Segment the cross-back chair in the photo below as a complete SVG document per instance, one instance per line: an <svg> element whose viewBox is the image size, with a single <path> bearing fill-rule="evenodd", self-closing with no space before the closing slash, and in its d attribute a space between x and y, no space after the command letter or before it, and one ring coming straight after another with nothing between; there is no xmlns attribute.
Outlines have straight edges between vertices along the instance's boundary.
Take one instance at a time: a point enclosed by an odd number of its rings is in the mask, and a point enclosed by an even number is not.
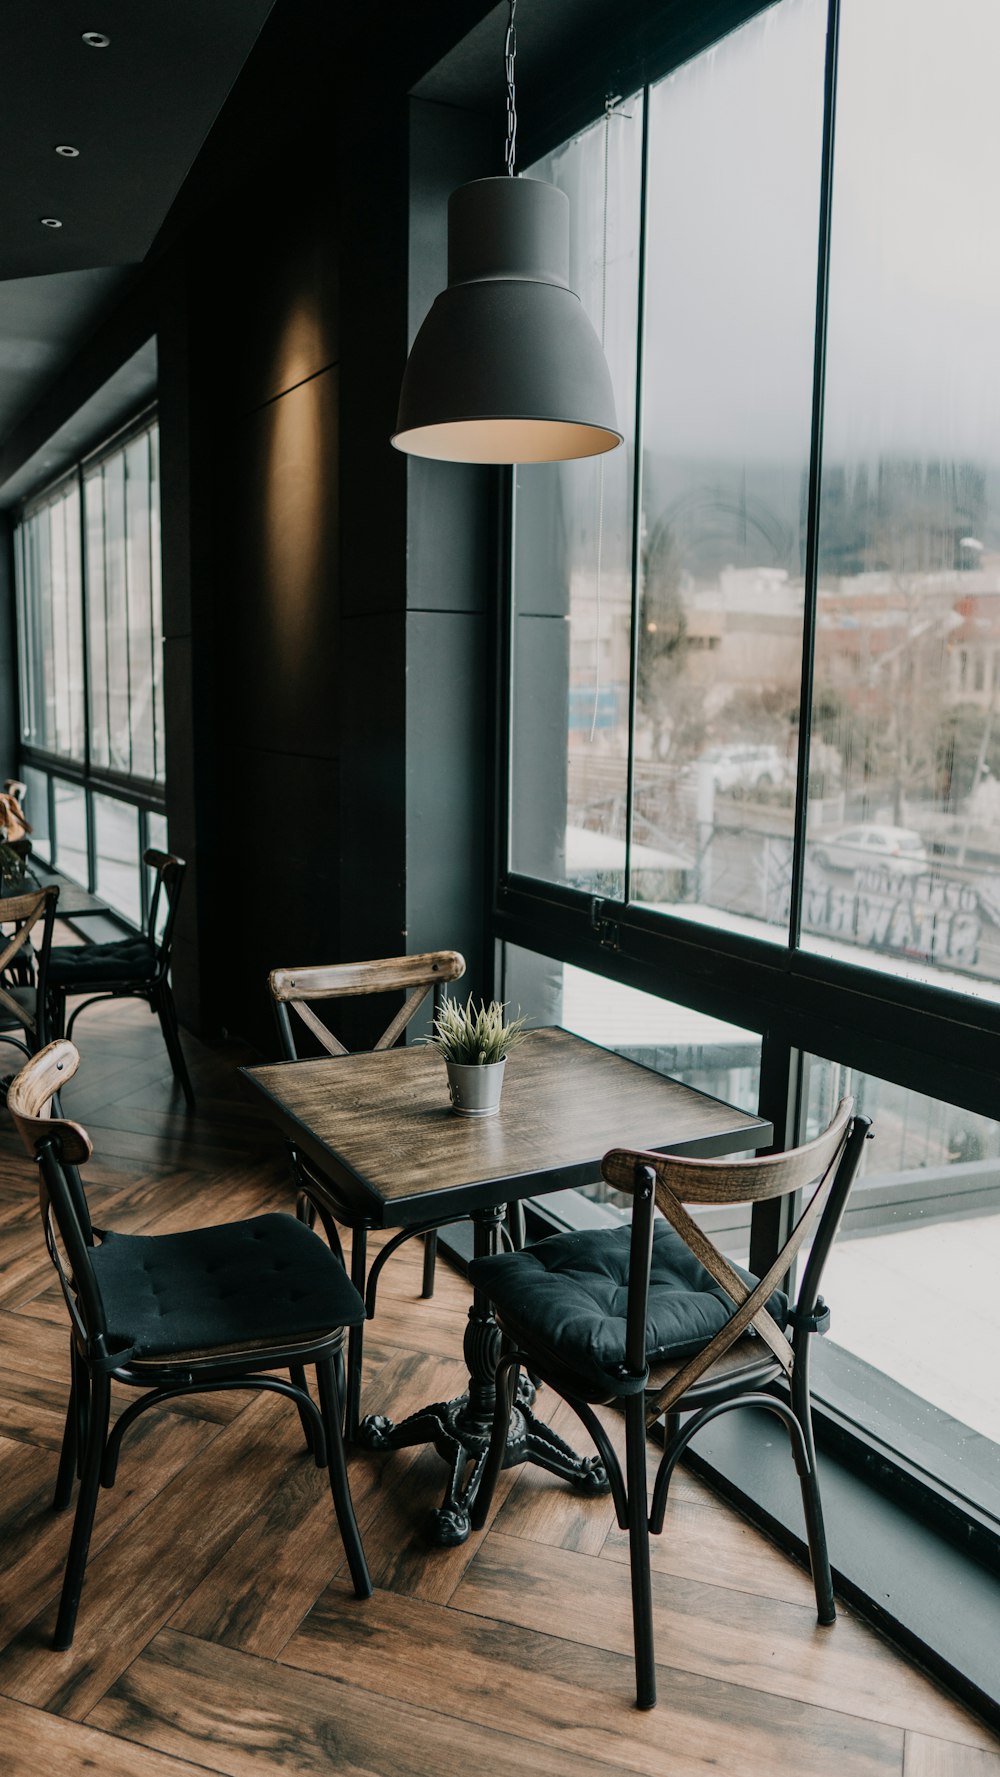
<svg viewBox="0 0 1000 1777"><path fill-rule="evenodd" d="M51 943L59 887L48 888L0 898L0 1040L13 1045L28 1057L48 1042L48 976L51 954Z"/></svg>
<svg viewBox="0 0 1000 1777"><path fill-rule="evenodd" d="M291 1215L271 1214L179 1234L125 1235L94 1228L79 1169L91 1156L93 1144L82 1126L52 1112L79 1063L78 1050L65 1038L49 1045L27 1063L9 1087L8 1106L23 1144L38 1166L44 1235L71 1321L71 1387L54 1500L57 1511L69 1506L76 1477L79 1491L54 1639L57 1650L72 1644L99 1490L114 1485L122 1438L143 1411L184 1394L232 1389L273 1391L294 1401L316 1466L328 1467L333 1501L356 1595L367 1598L372 1588L351 1500L343 1445L336 1373L345 1327L364 1318L364 1304L324 1241ZM109 1428L112 1383L143 1390ZM318 1408L306 1383L305 1365L316 1367Z"/></svg>
<svg viewBox="0 0 1000 1777"><path fill-rule="evenodd" d="M301 1035L306 1029L328 1056L345 1056L350 1052L315 1009L324 1003L380 994L404 992L405 1000L373 1046L376 1051L389 1049L397 1042L430 993L436 1017L448 984L465 974L465 959L456 951L439 951L403 957L271 971L269 982L283 1056L288 1060L302 1059ZM372 1221L297 1146L288 1144L298 1194L297 1213L312 1222L318 1214L333 1249L344 1260L337 1224L352 1232L350 1276L365 1298L369 1319L374 1314L378 1277L385 1260L407 1239L424 1234L422 1295L426 1298L433 1295L438 1228L455 1216L402 1231L382 1248L369 1273L367 1263L367 1237ZM355 1436L359 1420L364 1328L351 1327L348 1343L345 1425L348 1437Z"/></svg>
<svg viewBox="0 0 1000 1777"><path fill-rule="evenodd" d="M136 997L143 999L158 1017L173 1072L191 1109L195 1106L194 1092L180 1040L177 1016L169 976L173 935L186 863L174 855L147 848L142 861L154 874L145 932L110 942L54 947L49 968L53 1032L71 1037L77 1017L92 1004L105 998ZM66 1022L67 995L87 995L74 1009ZM167 908L162 923L160 916L163 904Z"/></svg>
<svg viewBox="0 0 1000 1777"><path fill-rule="evenodd" d="M830 1315L819 1293L823 1269L838 1230L869 1126L845 1098L824 1134L804 1146L758 1160L699 1160L617 1148L601 1162L605 1181L633 1198L631 1225L549 1237L524 1251L475 1260L469 1277L489 1295L508 1344L497 1370L497 1404L490 1450L473 1510L473 1528L483 1527L505 1455L508 1421L522 1364L566 1399L592 1435L607 1471L619 1525L629 1533L637 1706L651 1709L656 1701L649 1535L661 1531L674 1467L699 1428L727 1410L748 1404L777 1414L788 1430L801 1489L819 1622L833 1623L835 1606L817 1474L809 1388L811 1335L827 1331ZM759 1203L802 1191L809 1197L790 1235L764 1277L758 1279L722 1256L684 1205ZM625 1473L595 1406L617 1403L625 1409ZM646 1437L662 1418L665 1440L650 1503L647 1496ZM794 1306L780 1287L805 1239L813 1240Z"/></svg>

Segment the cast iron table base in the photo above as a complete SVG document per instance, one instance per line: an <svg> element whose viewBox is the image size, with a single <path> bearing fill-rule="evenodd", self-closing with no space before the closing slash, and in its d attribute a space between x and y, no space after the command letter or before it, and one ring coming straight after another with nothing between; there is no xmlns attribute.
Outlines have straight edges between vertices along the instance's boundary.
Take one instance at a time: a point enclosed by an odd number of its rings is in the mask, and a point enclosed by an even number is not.
<svg viewBox="0 0 1000 1777"><path fill-rule="evenodd" d="M431 1442L450 1469L443 1503L431 1516L430 1539L442 1547L462 1544L471 1532L471 1512L488 1451L494 1417L496 1368L503 1339L487 1297L476 1289L464 1339L464 1355L470 1378L468 1392L451 1400L428 1405L397 1424L382 1415L369 1415L359 1425L356 1442L371 1451L387 1451ZM606 1470L597 1458L582 1458L531 1411L535 1392L529 1380L522 1376L510 1420L504 1468L529 1461L570 1482L579 1491L595 1495L609 1492ZM476 1257L497 1251L504 1204L474 1212Z"/></svg>

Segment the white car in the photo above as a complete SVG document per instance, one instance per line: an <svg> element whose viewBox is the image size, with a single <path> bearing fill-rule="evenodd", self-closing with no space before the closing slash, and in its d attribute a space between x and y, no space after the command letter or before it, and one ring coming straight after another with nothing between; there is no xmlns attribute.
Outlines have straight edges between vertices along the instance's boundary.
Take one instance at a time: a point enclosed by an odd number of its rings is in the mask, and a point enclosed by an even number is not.
<svg viewBox="0 0 1000 1777"><path fill-rule="evenodd" d="M896 875L913 876L925 874L929 866L926 850L918 833L913 830L892 825L863 824L811 842L812 857L819 867L849 870L881 866Z"/></svg>
<svg viewBox="0 0 1000 1777"><path fill-rule="evenodd" d="M708 748L701 754L699 762L710 766L716 789L722 792L742 791L783 784L789 779L788 764L777 746L763 743L735 743L727 747L717 746Z"/></svg>

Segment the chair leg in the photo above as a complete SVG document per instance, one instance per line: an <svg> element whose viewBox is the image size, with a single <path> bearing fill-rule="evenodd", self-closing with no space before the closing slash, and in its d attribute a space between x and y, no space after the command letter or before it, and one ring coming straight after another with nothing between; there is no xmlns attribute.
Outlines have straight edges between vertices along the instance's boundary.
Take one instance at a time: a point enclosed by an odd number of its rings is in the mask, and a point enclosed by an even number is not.
<svg viewBox="0 0 1000 1777"><path fill-rule="evenodd" d="M71 1384L53 1503L55 1511L62 1511L69 1505L80 1458L80 1441L82 1417L81 1389L87 1390L89 1383L86 1368L82 1364L74 1343L71 1343Z"/></svg>
<svg viewBox="0 0 1000 1777"><path fill-rule="evenodd" d="M423 1238L422 1299L429 1299L433 1297L434 1292L438 1239L438 1230L430 1230Z"/></svg>
<svg viewBox="0 0 1000 1777"><path fill-rule="evenodd" d="M344 1435L349 1442L355 1439L359 1423L363 1357L364 1322L348 1329L347 1380L344 1420ZM352 1231L352 1243L350 1272L351 1280L361 1296L365 1296L367 1262L367 1228L355 1225Z"/></svg>
<svg viewBox="0 0 1000 1777"><path fill-rule="evenodd" d="M103 1372L96 1372L91 1379L89 1424L78 1499L53 1644L56 1650L65 1651L72 1643L99 1492L101 1467L110 1415L110 1380Z"/></svg>
<svg viewBox="0 0 1000 1777"><path fill-rule="evenodd" d="M195 1097L180 1039L175 1007L169 983L165 981L156 989L152 1003L159 1020L174 1075L181 1086L190 1111L195 1109Z"/></svg>
<svg viewBox="0 0 1000 1777"><path fill-rule="evenodd" d="M627 1493L633 1625L636 1678L637 1706L641 1709L652 1709L656 1703L656 1686L653 1630L646 1461L645 1397L640 1393L625 1401Z"/></svg>
<svg viewBox="0 0 1000 1777"><path fill-rule="evenodd" d="M817 1471L815 1446L810 1408L807 1400L804 1405L796 1404L796 1417L801 1428L809 1465L799 1475L811 1569L816 1598L818 1622L827 1627L837 1620L832 1577Z"/></svg>
<svg viewBox="0 0 1000 1777"><path fill-rule="evenodd" d="M337 1395L334 1363L331 1358L316 1363L316 1373L327 1444L327 1455L332 1496L337 1519L356 1596L366 1598L372 1595L373 1588L351 1497L341 1425L341 1406Z"/></svg>
<svg viewBox="0 0 1000 1777"><path fill-rule="evenodd" d="M315 1447L314 1424L311 1417L303 1407L299 1405L298 1410L305 1439L307 1453L315 1454ZM293 1385L304 1393L308 1393L308 1385L304 1366L300 1364L290 1366L289 1372L290 1378Z"/></svg>

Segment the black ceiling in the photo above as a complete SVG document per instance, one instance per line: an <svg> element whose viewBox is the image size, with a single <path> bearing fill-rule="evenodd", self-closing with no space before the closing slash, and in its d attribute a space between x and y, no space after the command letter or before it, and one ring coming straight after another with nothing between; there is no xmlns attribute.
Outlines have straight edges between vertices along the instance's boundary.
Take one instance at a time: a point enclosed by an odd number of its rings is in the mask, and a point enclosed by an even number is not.
<svg viewBox="0 0 1000 1777"><path fill-rule="evenodd" d="M132 264L142 260L258 34L273 0L44 0L4 0L0 64L0 141L4 174L0 192L0 278L19 278L77 269ZM86 35L107 36L107 48L89 48ZM59 146L79 149L76 158L58 155ZM46 227L43 218L58 220L62 227Z"/></svg>
<svg viewBox="0 0 1000 1777"><path fill-rule="evenodd" d="M150 246L260 31L273 0L43 0L4 0L0 65L0 441L116 300ZM107 48L88 47L84 32L109 38ZM56 154L59 146L79 149L75 157ZM44 226L43 216L61 221L60 229Z"/></svg>

